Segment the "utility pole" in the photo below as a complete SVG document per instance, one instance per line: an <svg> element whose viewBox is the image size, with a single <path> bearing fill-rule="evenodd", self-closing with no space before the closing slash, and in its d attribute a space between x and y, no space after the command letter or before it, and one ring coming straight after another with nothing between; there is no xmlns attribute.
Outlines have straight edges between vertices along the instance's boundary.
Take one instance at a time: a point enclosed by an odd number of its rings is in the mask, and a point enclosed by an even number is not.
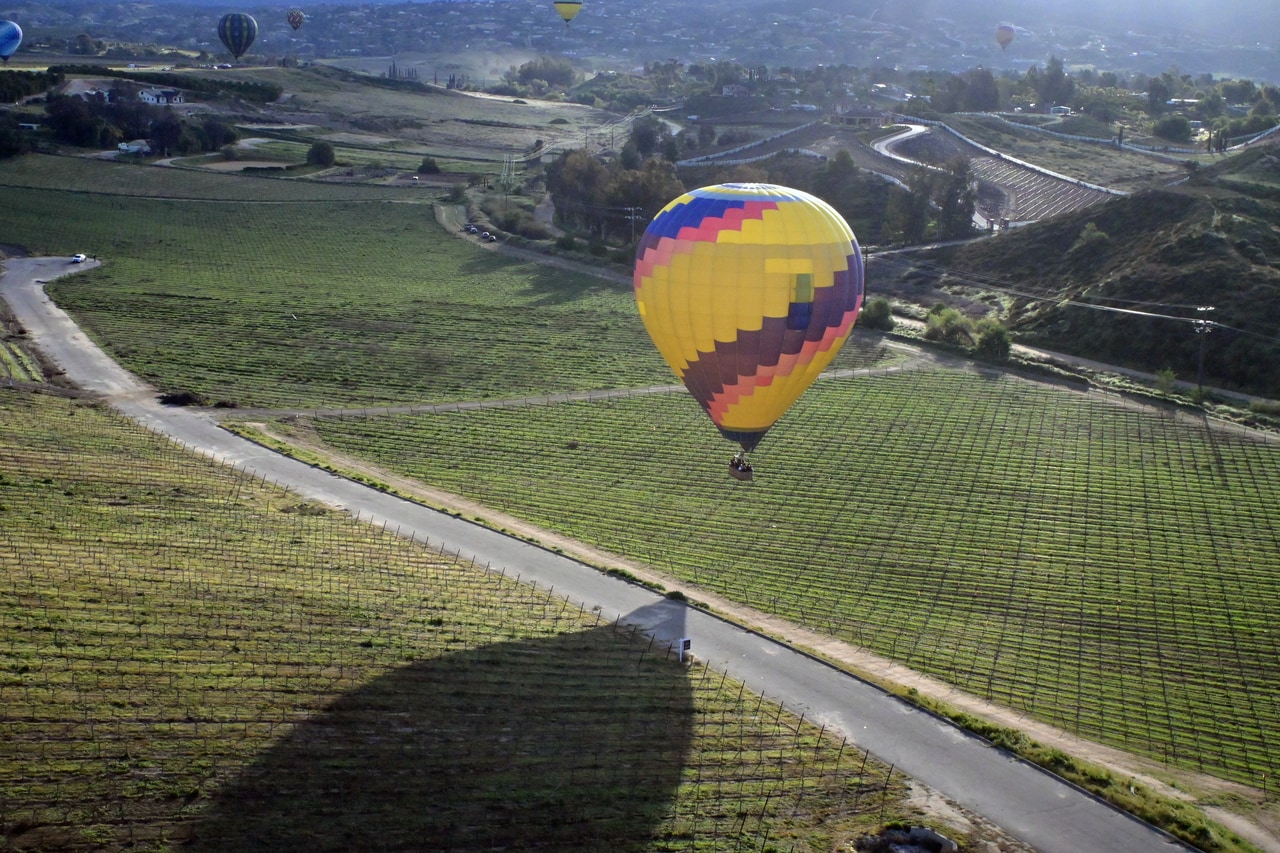
<svg viewBox="0 0 1280 853"><path fill-rule="evenodd" d="M638 207L627 207L625 209L627 213L627 217L630 222L631 237L630 241L633 246L635 243L635 224L642 208Z"/></svg>
<svg viewBox="0 0 1280 853"><path fill-rule="evenodd" d="M1198 394L1203 398L1203 389L1205 346L1207 335L1215 325L1213 321L1207 319L1209 313L1216 309L1212 306L1198 306L1196 309L1200 317L1193 321L1193 326L1200 340L1199 348L1197 386Z"/></svg>

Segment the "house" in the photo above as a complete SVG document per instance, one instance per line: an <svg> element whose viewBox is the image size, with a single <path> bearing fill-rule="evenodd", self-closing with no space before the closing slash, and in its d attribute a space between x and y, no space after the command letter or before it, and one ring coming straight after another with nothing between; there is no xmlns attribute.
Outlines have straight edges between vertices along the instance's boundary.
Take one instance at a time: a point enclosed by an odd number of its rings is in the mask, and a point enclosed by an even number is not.
<svg viewBox="0 0 1280 853"><path fill-rule="evenodd" d="M175 89L161 89L151 88L140 91L138 96L140 100L146 103L154 105L166 105L181 104L185 102L183 94L179 91Z"/></svg>
<svg viewBox="0 0 1280 853"><path fill-rule="evenodd" d="M122 154L143 155L149 155L151 152L150 144L145 140L140 139L127 142L122 142L118 144L118 152Z"/></svg>
<svg viewBox="0 0 1280 853"><path fill-rule="evenodd" d="M830 123L847 126L867 128L883 126L890 122L884 111L871 106L854 105L852 106L837 106L830 119Z"/></svg>

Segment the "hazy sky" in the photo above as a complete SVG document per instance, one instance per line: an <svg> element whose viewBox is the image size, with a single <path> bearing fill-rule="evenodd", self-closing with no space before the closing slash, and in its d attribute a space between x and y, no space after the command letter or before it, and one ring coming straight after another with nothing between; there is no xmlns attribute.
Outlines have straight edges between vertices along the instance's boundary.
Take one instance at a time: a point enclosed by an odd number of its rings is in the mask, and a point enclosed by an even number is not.
<svg viewBox="0 0 1280 853"><path fill-rule="evenodd" d="M993 25L1006 22L1038 31L1061 25L1081 26L1105 34L1137 30L1147 34L1179 33L1204 36L1220 44L1280 43L1280 0L809 0L804 4L868 15L875 11L877 18L909 25L935 16ZM353 6L365 3L412 2L416 0L351 0L347 2L328 0L286 0L279 2L256 0L150 0L160 5L195 5L245 9L285 9L292 5L316 7L344 5ZM771 0L741 0L745 7L769 5ZM647 0L655 5L677 5L684 0ZM65 0L48 0L50 6L69 6ZM538 0L510 0L518 3Z"/></svg>

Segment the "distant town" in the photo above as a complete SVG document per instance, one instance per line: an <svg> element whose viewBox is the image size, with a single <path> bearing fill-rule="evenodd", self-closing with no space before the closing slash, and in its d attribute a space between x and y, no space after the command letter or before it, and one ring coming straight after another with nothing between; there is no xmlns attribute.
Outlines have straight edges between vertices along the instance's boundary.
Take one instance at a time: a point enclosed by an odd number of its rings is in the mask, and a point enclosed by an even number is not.
<svg viewBox="0 0 1280 853"><path fill-rule="evenodd" d="M551 55L569 58L585 71L630 70L659 60L698 63L725 61L776 68L840 65L899 71L962 72L980 66L998 76L1044 66L1051 56L1061 58L1068 71L1087 69L1153 76L1168 72L1249 79L1262 83L1280 81L1280 53L1272 43L1248 39L1274 37L1276 27L1260 27L1255 34L1224 24L1218 35L1182 30L1122 29L1107 32L1044 20L1002 21L995 14L910 19L874 6L864 11L853 3L838 7L734 4L718 0L695 4L648 0L622 4L586 1L572 23L563 22L549 2L456 2L304 7L305 21L296 31L287 21L288 6L248 7L260 26L253 52L260 60L366 58L476 50L502 55ZM170 47L213 61L227 58L214 32L222 6L124 2L114 3L39 1L12 5L3 14L20 21L27 38L19 55L46 52L142 59L160 58ZM1007 30L998 41L997 27Z"/></svg>

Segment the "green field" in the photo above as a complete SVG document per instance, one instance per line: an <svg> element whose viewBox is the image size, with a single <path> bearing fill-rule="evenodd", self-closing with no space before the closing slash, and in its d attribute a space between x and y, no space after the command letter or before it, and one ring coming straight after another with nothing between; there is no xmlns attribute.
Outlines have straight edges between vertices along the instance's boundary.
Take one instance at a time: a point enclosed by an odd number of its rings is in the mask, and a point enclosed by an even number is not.
<svg viewBox="0 0 1280 853"><path fill-rule="evenodd" d="M312 850L393 849L488 850L512 844L550 849L826 851L889 820L909 818L904 777L703 666L687 666L625 625L615 626L551 593L427 549L188 454L105 409L23 392L0 391L0 779L0 850Z"/></svg>
<svg viewBox="0 0 1280 853"><path fill-rule="evenodd" d="M201 202L20 188L57 180L48 170L62 158L37 157L0 169L0 183L10 181L0 219L5 239L41 253L87 252L105 261L103 268L51 284L49 293L125 366L167 391L189 390L239 406L313 408L388 405L645 385L673 381L669 370L649 345L628 286L504 257L448 235L437 225L432 207L415 191L220 176L152 168L97 165L110 192L123 191L135 173L152 182L149 192L170 197L187 185ZM95 163L78 176L89 182Z"/></svg>
<svg viewBox="0 0 1280 853"><path fill-rule="evenodd" d="M213 401L302 411L484 400L504 407L411 416L315 419L320 434L342 450L651 565L661 571L869 649L1010 708L1180 769L1196 770L1262 788L1280 766L1280 645L1270 624L1280 602L1280 504L1275 446L1166 412L988 371L911 368L818 383L776 427L757 454L758 479L744 486L723 475L729 449L686 394L660 394L551 405L521 405L517 399L585 389L638 388L672 381L639 324L629 287L491 253L441 230L421 192L144 169L149 197L133 196L117 167L71 161L82 192L55 190L62 159L30 157L0 165L7 203L0 211L5 241L47 253L89 252L105 259L104 267L51 284L50 293L128 367L166 390L193 390ZM837 367L889 363L881 339L859 335Z"/></svg>
<svg viewBox="0 0 1280 853"><path fill-rule="evenodd" d="M382 418L317 419L318 433L339 449L649 565L732 598L866 648L1075 733L1168 763L1258 785L1280 765L1280 642L1270 625L1280 603L1280 498L1272 487L1280 476L1276 446L1139 407L1005 375L928 368L818 383L792 410L756 453L757 480L746 488L724 476L725 447L699 409L683 395Z"/></svg>

